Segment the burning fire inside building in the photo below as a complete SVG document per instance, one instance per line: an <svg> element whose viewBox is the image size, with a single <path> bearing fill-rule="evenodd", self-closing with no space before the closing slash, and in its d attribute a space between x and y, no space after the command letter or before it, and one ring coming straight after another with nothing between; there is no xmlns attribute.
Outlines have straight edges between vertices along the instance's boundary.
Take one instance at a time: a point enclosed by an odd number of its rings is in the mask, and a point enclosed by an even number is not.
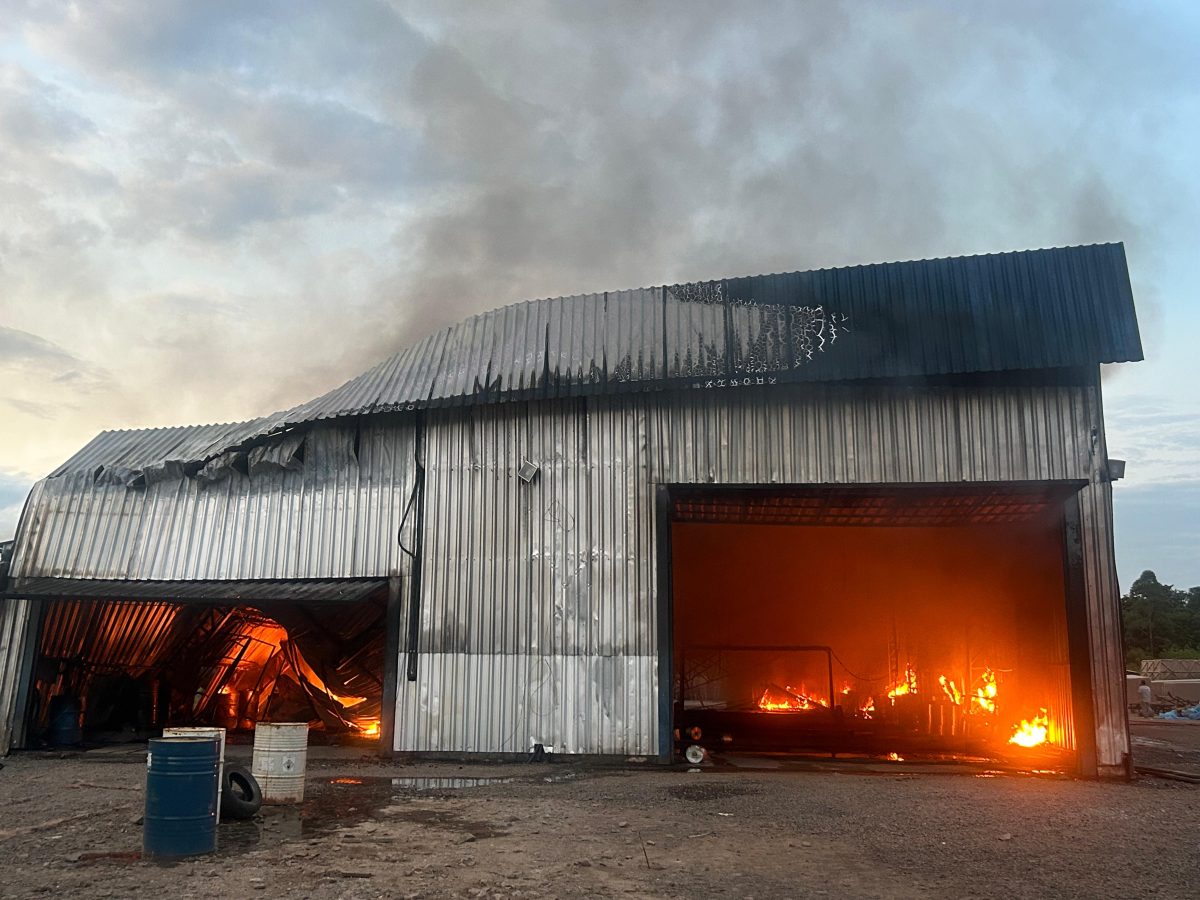
<svg viewBox="0 0 1200 900"><path fill-rule="evenodd" d="M679 746L911 758L921 755L1071 768L1075 747L1060 499L1042 491L921 494L892 488L888 491L695 492L676 503L673 531L675 619L675 714Z"/></svg>
<svg viewBox="0 0 1200 900"><path fill-rule="evenodd" d="M77 719L87 740L175 725L307 720L321 737L373 741L376 752L527 756L533 752L655 758L664 763L720 750L996 762L1102 778L1128 778L1131 761L1113 537L1113 483L1125 473L1105 439L1100 366L1143 358L1124 247L1112 244L755 275L510 304L440 329L309 402L244 422L103 432L34 486L19 521L6 578L0 554L0 753L37 745Z"/></svg>
<svg viewBox="0 0 1200 900"><path fill-rule="evenodd" d="M251 732L258 721L306 721L318 737L375 740L380 736L384 601L375 597L344 605L258 603L254 606L124 599L63 599L47 603L40 630L30 706L29 732L49 744L102 743L140 737L167 726L224 726L230 733Z"/></svg>

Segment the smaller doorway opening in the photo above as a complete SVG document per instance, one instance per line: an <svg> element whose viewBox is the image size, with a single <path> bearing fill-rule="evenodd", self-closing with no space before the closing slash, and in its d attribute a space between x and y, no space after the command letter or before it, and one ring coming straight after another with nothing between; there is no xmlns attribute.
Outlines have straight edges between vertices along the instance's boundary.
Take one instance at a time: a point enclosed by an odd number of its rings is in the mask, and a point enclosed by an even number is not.
<svg viewBox="0 0 1200 900"><path fill-rule="evenodd" d="M27 719L27 747L89 745L144 740L168 726L217 726L226 728L233 740L238 733L252 733L258 721L308 721L314 741L377 741L380 733L386 597L375 595L353 603L256 603L252 605L112 599L48 600L40 626Z"/></svg>

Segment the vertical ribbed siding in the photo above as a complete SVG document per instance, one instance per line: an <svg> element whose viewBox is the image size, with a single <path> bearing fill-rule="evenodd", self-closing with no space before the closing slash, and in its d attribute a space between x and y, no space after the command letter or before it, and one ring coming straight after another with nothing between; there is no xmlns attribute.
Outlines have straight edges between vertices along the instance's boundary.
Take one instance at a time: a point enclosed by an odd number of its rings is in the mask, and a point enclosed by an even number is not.
<svg viewBox="0 0 1200 900"><path fill-rule="evenodd" d="M398 686L397 749L475 752L525 752L536 742L567 752L643 752L654 743L654 665L650 546L631 547L643 534L644 511L620 461L636 461L640 454L624 429L591 430L582 402L506 405L430 415L427 447L426 575L421 608L419 679ZM516 476L522 459L535 460L541 469L529 485Z"/></svg>
<svg viewBox="0 0 1200 900"><path fill-rule="evenodd" d="M21 525L13 566L13 576L176 580L199 579L291 579L382 577L404 569L396 533L414 482L414 430L412 425L369 421L316 426L305 438L305 463L298 469L269 468L247 475L236 471L210 484L195 478L169 479L136 489L108 482L94 483L92 472L78 472L47 479L36 486Z"/></svg>
<svg viewBox="0 0 1200 900"><path fill-rule="evenodd" d="M824 387L721 393L693 392L675 396L671 404L636 398L595 401L596 408L609 403L613 409L641 409L654 420L650 479L656 483L889 483L1068 479L1088 477L1090 414L1085 389L1076 387L1018 387L981 390Z"/></svg>
<svg viewBox="0 0 1200 900"><path fill-rule="evenodd" d="M1119 602L1120 592L1115 563L1112 524L1113 520L1111 483L1094 481L1081 491L1080 499L1085 583L1088 602L1088 620L1098 765L1112 775L1123 774L1130 750L1125 687L1124 645Z"/></svg>
<svg viewBox="0 0 1200 900"><path fill-rule="evenodd" d="M430 413L427 448L428 492L419 680L400 682L397 701L398 751L527 752L535 742L565 752L656 753L659 662L656 658L654 488L659 483L829 484L1084 479L1096 478L1092 437L1099 413L1094 388L1067 386L915 389L830 386L717 391L513 404ZM1092 539L1111 544L1110 517L1100 510L1086 524ZM525 485L515 475L523 458L541 466L534 483ZM1092 604L1113 606L1112 595L1089 594ZM1113 757L1114 743L1101 748L1101 765ZM1094 632L1093 641L1110 641L1113 634Z"/></svg>
<svg viewBox="0 0 1200 900"><path fill-rule="evenodd" d="M654 489L657 484L829 484L1081 479L1091 482L1081 500L1100 766L1119 766L1128 747L1120 685L1121 646L1112 552L1111 497L1097 465L1103 455L1098 386L911 388L822 385L614 396L429 411L426 432L426 518L418 680L397 685L397 750L524 753L536 742L566 752L656 753L659 661L656 654ZM413 486L416 430L411 420L317 425L307 436L303 467L233 475L210 485L191 478L159 481L139 490L92 481L91 473L67 474L38 484L20 531L13 574L73 578L224 579L384 576L408 570L396 538ZM515 475L523 458L541 466L531 485ZM414 547L410 517L404 543Z"/></svg>
<svg viewBox="0 0 1200 900"><path fill-rule="evenodd" d="M16 708L20 691L21 675L26 663L26 642L31 614L31 601L21 598L0 600L0 757L7 754L13 741L14 731L18 726L19 712Z"/></svg>

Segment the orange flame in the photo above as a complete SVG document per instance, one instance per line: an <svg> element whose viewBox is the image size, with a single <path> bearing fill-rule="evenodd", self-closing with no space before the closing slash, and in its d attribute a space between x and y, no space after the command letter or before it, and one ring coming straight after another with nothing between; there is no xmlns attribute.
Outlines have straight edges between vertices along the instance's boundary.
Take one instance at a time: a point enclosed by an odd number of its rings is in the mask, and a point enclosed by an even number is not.
<svg viewBox="0 0 1200 900"><path fill-rule="evenodd" d="M939 683L947 697L956 705L961 705L963 696L955 684L954 680L948 680L944 674L938 677Z"/></svg>
<svg viewBox="0 0 1200 900"><path fill-rule="evenodd" d="M991 714L995 712L998 687L995 673L989 668L984 671L981 678L983 685L977 688L972 700L983 712Z"/></svg>
<svg viewBox="0 0 1200 900"><path fill-rule="evenodd" d="M859 711L866 717L870 719L875 710L875 702L873 697L869 697L860 707Z"/></svg>
<svg viewBox="0 0 1200 900"><path fill-rule="evenodd" d="M915 670L910 663L905 668L903 680L890 689L887 694L888 698L893 699L899 696L917 693L917 680Z"/></svg>
<svg viewBox="0 0 1200 900"><path fill-rule="evenodd" d="M787 711L816 709L827 706L827 701L808 693L803 685L798 689L788 685L782 687L774 684L768 684L764 690L758 702L758 707L765 711Z"/></svg>
<svg viewBox="0 0 1200 900"><path fill-rule="evenodd" d="M1009 738L1009 743L1028 748L1038 746L1047 742L1049 735L1050 723L1047 710L1043 707L1032 720L1023 720L1019 725L1015 726L1013 735Z"/></svg>
<svg viewBox="0 0 1200 900"><path fill-rule="evenodd" d="M360 717L353 720L353 726L362 736L367 737L375 738L379 737L381 721L379 718L372 718Z"/></svg>

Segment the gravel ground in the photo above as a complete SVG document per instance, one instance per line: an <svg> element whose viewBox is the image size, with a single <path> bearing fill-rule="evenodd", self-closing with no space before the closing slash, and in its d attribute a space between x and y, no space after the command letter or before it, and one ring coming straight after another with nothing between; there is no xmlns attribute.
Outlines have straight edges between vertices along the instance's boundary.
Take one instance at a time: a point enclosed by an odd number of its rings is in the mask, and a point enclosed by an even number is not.
<svg viewBox="0 0 1200 900"><path fill-rule="evenodd" d="M1200 722L1131 719L1131 737L1135 764L1186 772L1200 777Z"/></svg>
<svg viewBox="0 0 1200 900"><path fill-rule="evenodd" d="M289 896L321 898L416 897L697 897L1194 898L1200 895L1200 786L1147 778L1125 785L895 765L687 771L648 767L588 768L568 763L505 766L399 765L364 759L311 760L304 808L272 809L255 822L223 824L218 854L168 866L139 860L145 755L134 747L66 756L15 754L0 772L0 896L150 897ZM489 779L505 780L456 786L450 779Z"/></svg>

